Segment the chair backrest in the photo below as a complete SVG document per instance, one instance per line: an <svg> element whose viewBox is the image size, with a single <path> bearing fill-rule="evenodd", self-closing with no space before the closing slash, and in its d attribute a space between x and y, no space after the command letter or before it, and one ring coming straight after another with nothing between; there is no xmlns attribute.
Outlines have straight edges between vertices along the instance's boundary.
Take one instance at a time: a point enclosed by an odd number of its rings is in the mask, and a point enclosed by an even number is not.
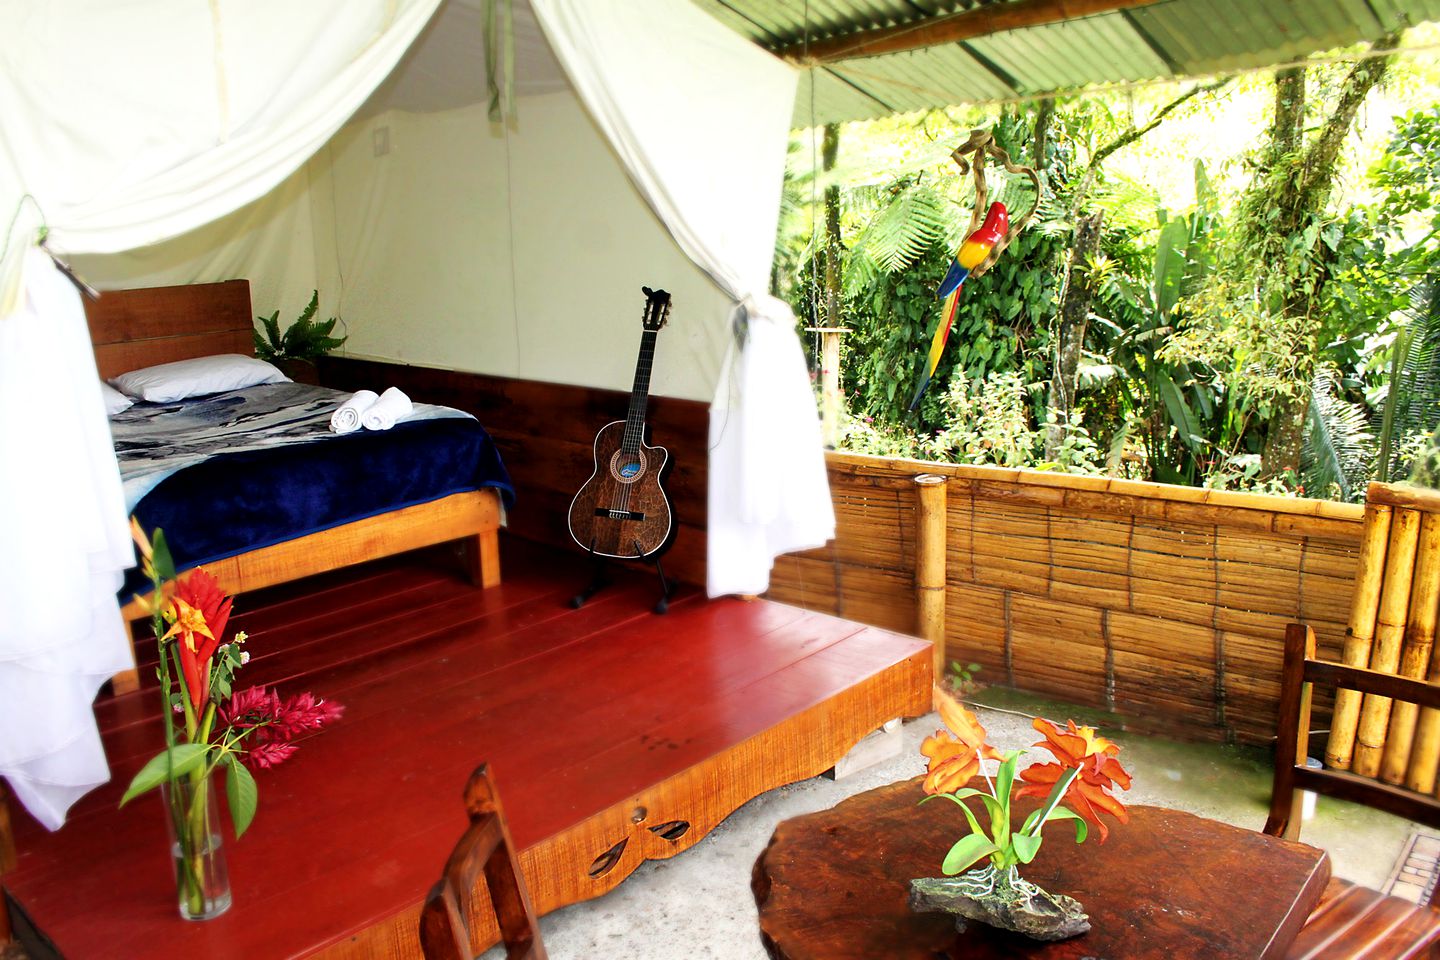
<svg viewBox="0 0 1440 960"><path fill-rule="evenodd" d="M1358 569L1341 660L1344 666L1366 668L1378 673L1440 682L1440 657L1432 661L1440 587L1440 491L1372 483L1368 489ZM1419 710L1415 703L1393 703L1390 696L1366 693L1342 683L1337 691L1330 734L1325 751L1325 766L1428 794L1434 792L1440 760L1440 713Z"/></svg>
<svg viewBox="0 0 1440 960"><path fill-rule="evenodd" d="M1308 627L1296 624L1287 629L1279 715L1279 728L1271 808L1264 832L1298 840L1301 816L1301 791L1313 791L1368 805L1440 828L1440 800L1430 792L1422 792L1354 772L1327 767L1315 768L1307 765L1313 691L1316 684L1355 692L1369 702L1371 698L1382 699L1396 708L1405 705L1420 711L1422 718L1440 719L1440 685L1391 673L1316 659L1314 632Z"/></svg>
<svg viewBox="0 0 1440 960"><path fill-rule="evenodd" d="M450 855L442 875L427 896L420 918L420 936L423 956L428 960L472 960L470 916L466 908L473 898L477 881L483 876L506 951L507 960L547 960L536 919L495 786L486 764L474 770L464 789L463 798L471 823Z"/></svg>

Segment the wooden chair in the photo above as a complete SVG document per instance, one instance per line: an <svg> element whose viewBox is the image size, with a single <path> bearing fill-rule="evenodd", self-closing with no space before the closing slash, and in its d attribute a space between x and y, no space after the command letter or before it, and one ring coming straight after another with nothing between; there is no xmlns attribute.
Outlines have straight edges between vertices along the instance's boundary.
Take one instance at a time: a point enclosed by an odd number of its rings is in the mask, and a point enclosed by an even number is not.
<svg viewBox="0 0 1440 960"><path fill-rule="evenodd" d="M462 794L471 823L453 850L442 875L427 896L420 918L420 939L425 960L472 960L471 930L466 908L482 872L506 951L507 960L547 960L536 918L488 765L482 764L470 777Z"/></svg>
<svg viewBox="0 0 1440 960"><path fill-rule="evenodd" d="M1302 791L1307 790L1369 805L1440 828L1440 801L1436 797L1348 770L1308 767L1312 697L1315 684L1338 687L1366 698L1384 698L1396 708L1405 703L1425 713L1440 712L1440 685L1376 670L1316 659L1314 631L1302 625L1291 625L1286 635L1273 794L1265 833L1298 840L1301 820ZM1434 909L1435 892L1424 906L1335 879L1331 881L1322 900L1287 953L1287 960L1358 958L1374 960L1435 956L1440 942L1440 913Z"/></svg>

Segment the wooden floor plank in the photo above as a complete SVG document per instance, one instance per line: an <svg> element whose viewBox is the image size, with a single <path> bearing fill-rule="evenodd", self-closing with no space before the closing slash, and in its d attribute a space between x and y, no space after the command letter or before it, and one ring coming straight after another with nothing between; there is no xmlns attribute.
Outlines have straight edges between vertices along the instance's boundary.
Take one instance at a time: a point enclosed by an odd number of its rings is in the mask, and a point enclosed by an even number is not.
<svg viewBox="0 0 1440 960"><path fill-rule="evenodd" d="M227 849L237 905L226 916L204 924L183 924L175 918L159 801L147 796L119 811L114 806L122 785L159 744L159 717L128 697L99 706L116 780L82 801L68 827L51 836L32 824L17 831L21 865L3 881L39 925L75 956L141 956L163 931L165 956L194 951L213 957L300 956L326 944L334 951L383 924L408 945L408 917L464 823L456 792L476 763L487 759L501 784L514 835L531 860L543 853L556 881L541 890L545 910L607 889L647 857L670 855L698 839L750 793L786 782L763 768L786 769L790 779L818 772L822 758L850 743L897 711L919 712L928 701L928 648L917 641L780 604L680 597L664 618L650 614L654 581L629 574L578 611L566 603L586 573L571 555L535 554L507 542L506 581L490 591L461 589L429 558L414 568L391 564L324 580L313 607L296 588L248 599L257 652L243 679L314 691L347 705L342 721L304 744L294 761L258 774L261 802L252 831ZM632 826L617 806L646 795L659 807L697 790L729 799L695 808L696 834L673 846L643 830L615 874L592 882L585 873L603 837ZM780 732L802 722L810 733L788 753L775 754ZM754 787L704 781L754 769ZM289 640L295 624L303 624L304 639Z"/></svg>

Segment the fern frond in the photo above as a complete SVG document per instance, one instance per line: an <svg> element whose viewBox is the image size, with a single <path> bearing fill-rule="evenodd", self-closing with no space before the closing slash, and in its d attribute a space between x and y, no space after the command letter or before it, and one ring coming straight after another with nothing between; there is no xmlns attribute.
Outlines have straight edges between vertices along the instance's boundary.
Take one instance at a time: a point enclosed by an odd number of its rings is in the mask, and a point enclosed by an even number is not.
<svg viewBox="0 0 1440 960"><path fill-rule="evenodd" d="M862 251L886 272L896 272L915 262L933 245L946 236L947 216L941 200L929 187L913 183L899 191L890 203L873 218L856 240L853 249L856 253Z"/></svg>
<svg viewBox="0 0 1440 960"><path fill-rule="evenodd" d="M1338 489L1342 500L1350 500L1353 494L1361 490L1367 473L1372 441L1364 408L1348 402L1338 395L1334 371L1326 369L1318 371L1312 384L1301 463L1301 478L1307 490L1322 496L1333 487Z"/></svg>

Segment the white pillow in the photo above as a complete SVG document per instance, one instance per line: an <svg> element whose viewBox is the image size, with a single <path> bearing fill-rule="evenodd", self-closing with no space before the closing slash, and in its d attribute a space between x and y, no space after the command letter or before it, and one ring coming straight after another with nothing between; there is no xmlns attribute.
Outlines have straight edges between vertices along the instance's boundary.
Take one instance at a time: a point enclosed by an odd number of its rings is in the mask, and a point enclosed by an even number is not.
<svg viewBox="0 0 1440 960"><path fill-rule="evenodd" d="M161 403L270 383L289 382L289 378L269 363L239 354L223 354L157 365L129 372L111 379L110 383L123 393L136 399Z"/></svg>
<svg viewBox="0 0 1440 960"><path fill-rule="evenodd" d="M102 397L106 407L107 416L113 417L134 405L135 401L108 384L102 381L101 386Z"/></svg>

